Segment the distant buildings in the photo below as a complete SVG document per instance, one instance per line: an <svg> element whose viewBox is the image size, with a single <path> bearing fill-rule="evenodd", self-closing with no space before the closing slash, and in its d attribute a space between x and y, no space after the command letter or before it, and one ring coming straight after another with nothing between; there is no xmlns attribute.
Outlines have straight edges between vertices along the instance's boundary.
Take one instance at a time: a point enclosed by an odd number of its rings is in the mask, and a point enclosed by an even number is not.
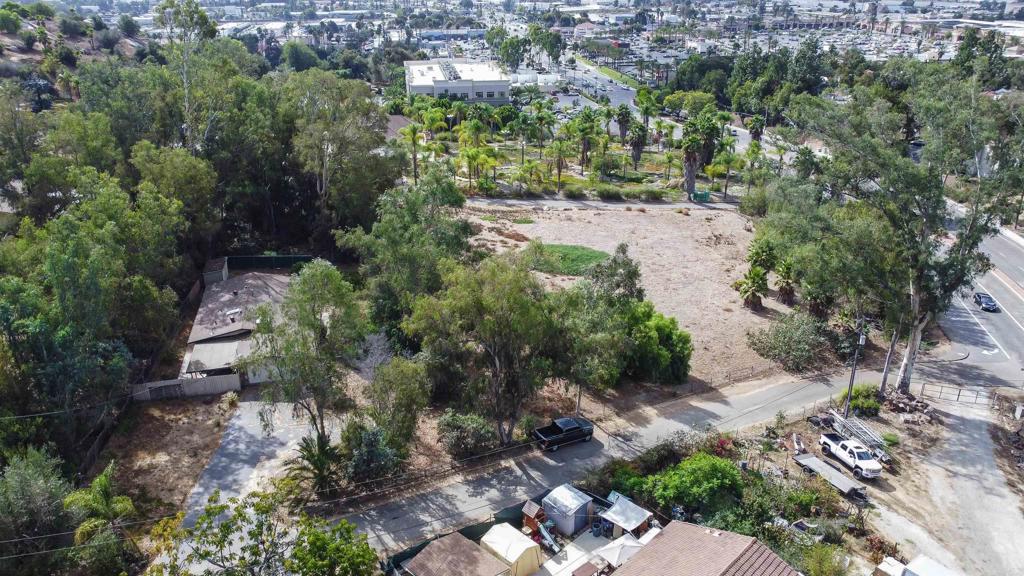
<svg viewBox="0 0 1024 576"><path fill-rule="evenodd" d="M510 102L511 79L492 62L479 62L462 59L432 59L434 60L405 61L407 93L464 100L470 102L480 102L495 105L505 104Z"/></svg>

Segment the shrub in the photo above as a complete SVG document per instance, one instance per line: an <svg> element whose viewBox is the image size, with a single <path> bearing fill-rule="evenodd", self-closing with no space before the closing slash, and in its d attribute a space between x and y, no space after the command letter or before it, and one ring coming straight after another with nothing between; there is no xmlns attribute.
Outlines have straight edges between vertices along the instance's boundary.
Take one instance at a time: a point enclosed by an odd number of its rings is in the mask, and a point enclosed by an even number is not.
<svg viewBox="0 0 1024 576"><path fill-rule="evenodd" d="M803 556L803 571L808 576L846 576L848 570L845 565L841 548L833 545L818 543L806 550Z"/></svg>
<svg viewBox="0 0 1024 576"><path fill-rule="evenodd" d="M644 492L660 505L666 508L674 504L680 504L690 509L698 509L704 511L719 510L739 496L742 489L742 478L739 470L731 461L705 453L698 453L688 458L669 470L647 478L644 485Z"/></svg>
<svg viewBox="0 0 1024 576"><path fill-rule="evenodd" d="M540 247L542 256L534 264L534 269L545 273L574 276L580 276L586 273L592 266L609 258L608 253L577 245L545 244Z"/></svg>
<svg viewBox="0 0 1024 576"><path fill-rule="evenodd" d="M355 483L364 482L374 482L385 478L397 470L402 463L396 450L387 445L384 431L377 427L363 430L358 439L351 447L351 455L347 468L347 476L350 481Z"/></svg>
<svg viewBox="0 0 1024 576"><path fill-rule="evenodd" d="M428 390L427 371L424 364L396 356L387 363L377 368L367 389L367 395L371 404L369 411L370 417L381 430L385 431L388 445L397 450L404 451L414 435L420 410L426 406Z"/></svg>
<svg viewBox="0 0 1024 576"><path fill-rule="evenodd" d="M103 49L110 50L117 46L121 39L121 33L116 30L106 29L96 32L94 35L98 45Z"/></svg>
<svg viewBox="0 0 1024 576"><path fill-rule="evenodd" d="M36 34L33 30L29 29L24 29L20 32L19 36L22 41L25 48L31 51L35 46L38 39Z"/></svg>
<svg viewBox="0 0 1024 576"><path fill-rule="evenodd" d="M874 385L866 384L854 386L852 399L850 403L851 410L854 414L864 416L877 416L881 407L877 399L878 387ZM847 391L843 390L837 398L838 404L843 405L846 403Z"/></svg>
<svg viewBox="0 0 1024 576"><path fill-rule="evenodd" d="M533 224L534 220L530 218L526 217L518 217L520 218L516 218L511 221L515 224L521 224L519 225L528 224Z"/></svg>
<svg viewBox="0 0 1024 576"><path fill-rule="evenodd" d="M222 414L226 414L238 405L239 401L239 395L233 391L229 391L222 395L218 403L218 409Z"/></svg>
<svg viewBox="0 0 1024 576"><path fill-rule="evenodd" d="M750 245L748 251L747 260L752 266L756 266L768 271L772 270L775 266L777 262L777 254L774 245L770 240L763 236L757 236Z"/></svg>
<svg viewBox="0 0 1024 576"><path fill-rule="evenodd" d="M0 541L0 556L27 554L15 564L8 560L0 560L0 572L6 573L8 566L15 573L14 566L20 566L24 574L44 574L62 572L56 568L66 556L61 553L31 555L39 549L60 547L62 540L57 538L45 538L37 540L25 540L24 535L59 534L72 528L77 517L63 507L64 498L71 492L71 486L61 475L61 461L42 450L29 448L23 453L11 454L8 463L0 472Z"/></svg>
<svg viewBox="0 0 1024 576"><path fill-rule="evenodd" d="M476 414L460 414L449 408L438 421L438 430L442 444L450 455L458 460L488 452L496 446L496 437L494 427L489 421Z"/></svg>
<svg viewBox="0 0 1024 576"><path fill-rule="evenodd" d="M566 199L575 200L579 200L586 199L586 194L582 190L574 188L565 188L562 193Z"/></svg>
<svg viewBox="0 0 1024 576"><path fill-rule="evenodd" d="M596 193L601 200L608 201L621 201L623 198L621 191L616 187L609 185L599 185L596 189Z"/></svg>
<svg viewBox="0 0 1024 576"><path fill-rule="evenodd" d="M626 361L626 373L636 378L647 379L663 383L678 384L686 381L693 349L690 335L679 328L676 320L656 312L651 301L641 301L631 306L626 317L628 335L633 345Z"/></svg>
<svg viewBox="0 0 1024 576"><path fill-rule="evenodd" d="M655 202L656 201L661 201L666 197L666 192L663 188L649 187L645 187L640 190L640 196L643 200Z"/></svg>
<svg viewBox="0 0 1024 576"><path fill-rule="evenodd" d="M17 33L21 27L21 21L18 15L6 9L0 9L0 31L10 34Z"/></svg>
<svg viewBox="0 0 1024 576"><path fill-rule="evenodd" d="M881 438L885 443L887 447L892 447L897 446L900 442L898 435L891 432L881 433Z"/></svg>
<svg viewBox="0 0 1024 576"><path fill-rule="evenodd" d="M762 217L766 215L768 208L768 196L766 191L762 188L757 188L742 196L739 203L739 211L745 215L755 217Z"/></svg>
<svg viewBox="0 0 1024 576"><path fill-rule="evenodd" d="M762 357L780 363L786 370L799 372L811 368L816 357L827 342L821 322L808 314L799 311L790 314L766 328L753 331L748 334L748 342L752 349Z"/></svg>

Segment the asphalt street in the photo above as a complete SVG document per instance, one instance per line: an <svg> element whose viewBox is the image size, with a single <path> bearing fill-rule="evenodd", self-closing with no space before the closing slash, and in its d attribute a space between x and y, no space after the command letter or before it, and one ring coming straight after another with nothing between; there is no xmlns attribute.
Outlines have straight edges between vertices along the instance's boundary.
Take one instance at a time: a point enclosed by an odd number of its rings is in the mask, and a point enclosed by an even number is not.
<svg viewBox="0 0 1024 576"><path fill-rule="evenodd" d="M632 457L661 441L681 432L714 426L721 430L736 430L770 420L781 410L791 414L828 399L847 386L848 374L798 380L785 378L749 383L706 394L676 400L649 410L634 411L624 416L626 432L613 432L613 436L599 430L590 443L573 445L553 453L536 453L470 478L458 479L447 485L388 502L346 517L368 535L371 545L382 551L392 553L427 537L487 518L496 511L524 500L563 483L578 479L582 472L615 457ZM869 371L860 371L857 382L877 381L880 375Z"/></svg>

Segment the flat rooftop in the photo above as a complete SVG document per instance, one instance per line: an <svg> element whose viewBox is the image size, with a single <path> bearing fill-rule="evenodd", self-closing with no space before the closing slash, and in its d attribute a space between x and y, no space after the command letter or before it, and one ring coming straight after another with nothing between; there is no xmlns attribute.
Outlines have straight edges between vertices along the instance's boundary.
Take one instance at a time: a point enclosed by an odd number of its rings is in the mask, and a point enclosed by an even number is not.
<svg viewBox="0 0 1024 576"><path fill-rule="evenodd" d="M437 59L433 60L409 61L404 62L410 85L419 86L430 86L438 83L465 80L478 82L495 81L508 81L509 77L494 63L454 59Z"/></svg>

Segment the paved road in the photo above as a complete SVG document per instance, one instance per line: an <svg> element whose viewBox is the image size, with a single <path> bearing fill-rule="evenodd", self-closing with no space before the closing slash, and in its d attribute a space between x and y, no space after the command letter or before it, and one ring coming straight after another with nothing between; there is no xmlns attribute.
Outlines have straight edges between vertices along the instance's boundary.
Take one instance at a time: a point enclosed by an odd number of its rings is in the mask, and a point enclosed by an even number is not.
<svg viewBox="0 0 1024 576"><path fill-rule="evenodd" d="M581 473L614 457L632 457L644 449L677 433L713 425L722 430L734 430L770 420L780 411L793 412L825 400L846 387L848 375L838 374L832 377L820 377L795 381L789 378L776 378L770 381L756 381L709 394L677 400L653 409L633 412L625 416L628 436L608 434L598 430L592 442L568 447L555 453L536 454L502 466L486 473L412 496L395 500L346 517L369 535L372 546L386 552L395 552L426 537L487 518L493 513L560 484L578 479ZM863 370L858 376L858 382L878 381L879 374Z"/></svg>

